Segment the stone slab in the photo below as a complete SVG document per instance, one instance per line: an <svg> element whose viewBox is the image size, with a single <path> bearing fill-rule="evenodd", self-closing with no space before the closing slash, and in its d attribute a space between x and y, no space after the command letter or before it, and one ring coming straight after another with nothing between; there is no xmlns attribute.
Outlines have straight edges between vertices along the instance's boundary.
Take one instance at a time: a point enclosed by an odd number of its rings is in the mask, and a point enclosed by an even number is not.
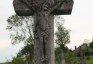
<svg viewBox="0 0 93 64"><path fill-rule="evenodd" d="M24 3L20 2L20 0L15 0L13 1L14 9L17 15L18 14L20 16L29 16L33 15L34 12L25 5ZM57 15L64 15L71 14L73 6L73 2L74 4L73 0L65 0L68 2L64 2L62 6L59 8L53 11L52 14Z"/></svg>

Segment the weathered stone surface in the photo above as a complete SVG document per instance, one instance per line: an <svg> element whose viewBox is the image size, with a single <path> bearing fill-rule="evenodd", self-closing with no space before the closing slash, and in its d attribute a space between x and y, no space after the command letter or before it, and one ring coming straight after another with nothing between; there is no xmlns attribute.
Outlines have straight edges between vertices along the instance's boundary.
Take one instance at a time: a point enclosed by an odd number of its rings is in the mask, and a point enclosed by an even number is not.
<svg viewBox="0 0 93 64"><path fill-rule="evenodd" d="M62 5L62 6L55 10L53 12L54 15L62 15L71 14L73 6L73 2L74 4L73 0L65 0L68 2L64 2Z"/></svg>
<svg viewBox="0 0 93 64"><path fill-rule="evenodd" d="M54 16L52 15L44 17L44 15L43 17L41 12L40 15L36 14L34 16L34 23L35 27L34 28L34 37L35 35L34 40L34 54L35 64L55 64L55 60L54 47ZM48 17L48 21L44 20L46 19L46 17ZM46 26L48 27L45 27Z"/></svg>
<svg viewBox="0 0 93 64"><path fill-rule="evenodd" d="M33 15L34 11L33 11L29 8L25 5L27 4L25 4L19 0L14 0L13 4L14 6L15 11L18 15L23 16L29 16ZM67 15L65 14L71 14L73 6L73 0L65 0L67 1L63 3L61 7L57 9L52 12L54 15L65 15L63 14Z"/></svg>
<svg viewBox="0 0 93 64"><path fill-rule="evenodd" d="M30 17L33 13L33 11L29 9L26 5L26 4L23 3L19 0L14 0L13 3L15 11L19 16L26 16L30 15Z"/></svg>

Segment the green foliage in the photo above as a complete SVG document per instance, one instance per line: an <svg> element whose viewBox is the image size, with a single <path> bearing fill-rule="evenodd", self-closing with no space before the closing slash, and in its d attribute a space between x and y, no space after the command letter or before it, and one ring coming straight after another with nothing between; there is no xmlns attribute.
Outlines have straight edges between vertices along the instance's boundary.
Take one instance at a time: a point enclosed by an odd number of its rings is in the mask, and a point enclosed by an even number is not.
<svg viewBox="0 0 93 64"><path fill-rule="evenodd" d="M70 30L69 30L65 28L64 28L62 24L58 22L57 25L57 30L55 34L56 40L55 41L57 45L65 46L66 44L70 42L70 35L69 34Z"/></svg>
<svg viewBox="0 0 93 64"><path fill-rule="evenodd" d="M55 34L56 39L55 42L60 48L59 50L61 53L59 55L55 54L57 55L56 58L57 64L62 64L62 62L60 61L65 60L64 55L64 53L66 49L65 47L67 43L70 43L70 38L69 31L71 31L65 28L64 27L60 22L57 22L57 30Z"/></svg>
<svg viewBox="0 0 93 64"><path fill-rule="evenodd" d="M11 64L13 63L6 61L8 62L2 63L5 64Z"/></svg>
<svg viewBox="0 0 93 64"><path fill-rule="evenodd" d="M75 56L75 54L71 51L67 51L69 52L65 53L66 63L69 64L70 61L71 64L78 63L79 62L79 58Z"/></svg>
<svg viewBox="0 0 93 64"><path fill-rule="evenodd" d="M25 48L22 48L22 51L21 49L15 58L14 56L10 62L8 61L4 64L33 64L33 56L34 56L33 52L34 54L33 49L33 44L28 44L23 47Z"/></svg>
<svg viewBox="0 0 93 64"><path fill-rule="evenodd" d="M80 60L80 56L78 56L76 55L80 53L79 50L79 46L76 54L75 51L72 51L67 48L64 50L68 50L65 52L64 51L65 57L66 64L79 64ZM85 43L83 47L82 46L81 44L81 49L84 55L85 63L86 64L93 64L93 54L89 54L93 51L93 49ZM56 64L61 64L61 48L59 47L58 46L55 50L55 54Z"/></svg>
<svg viewBox="0 0 93 64"><path fill-rule="evenodd" d="M12 61L11 62L7 62L4 64L25 64L25 62L23 58L19 57L13 57Z"/></svg>
<svg viewBox="0 0 93 64"><path fill-rule="evenodd" d="M93 40L89 45L89 47L93 49Z"/></svg>
<svg viewBox="0 0 93 64"><path fill-rule="evenodd" d="M89 60L86 59L86 64L93 64L93 56L89 58L91 59Z"/></svg>
<svg viewBox="0 0 93 64"><path fill-rule="evenodd" d="M14 57L12 61L12 64L25 64L24 60L22 59L24 58L18 57Z"/></svg>
<svg viewBox="0 0 93 64"><path fill-rule="evenodd" d="M17 55L19 57L24 57L25 61L29 64L33 64L33 60L34 52L34 48L33 44L28 44L26 45L25 45L23 49L20 51L19 52Z"/></svg>
<svg viewBox="0 0 93 64"><path fill-rule="evenodd" d="M6 62L5 64L17 64L18 63L18 64L20 63L21 64L21 63L24 64L24 62L28 64L33 64L33 45L31 44L31 45L26 45L24 48L22 48L22 50L18 53L17 57L14 57L13 60L11 62ZM80 60L79 59L80 59L80 57L78 57L75 55L74 51L72 51L66 47L65 47L66 52L63 53L65 54L65 61L66 61L66 64L72 63L71 64L78 64ZM61 48L60 47L57 47L55 48L55 60L56 60L56 64L61 64ZM90 56L85 56L85 61L86 61L86 64L93 64L93 55ZM86 51L87 51L87 50ZM90 51L90 50L89 50ZM18 62L19 62L19 63Z"/></svg>
<svg viewBox="0 0 93 64"><path fill-rule="evenodd" d="M33 43L33 20L31 16L22 16L12 15L12 16L8 18L7 23L8 21L8 25L6 29L12 32L9 34L11 34L10 37L12 41L13 44L22 42L29 43Z"/></svg>
<svg viewBox="0 0 93 64"><path fill-rule="evenodd" d="M58 48L55 48L55 56L56 64L61 64L61 51L60 47L56 47Z"/></svg>
<svg viewBox="0 0 93 64"><path fill-rule="evenodd" d="M82 45L81 44L81 49L84 55L86 56L90 56L92 51L93 51L93 49L85 43ZM78 56L80 56L80 52L78 49L77 53ZM79 49L80 47L77 48Z"/></svg>
<svg viewBox="0 0 93 64"><path fill-rule="evenodd" d="M26 60L23 60L27 62L25 63L32 64L33 62L33 45L34 43L33 38L34 40L33 31L33 21L32 16L22 16L12 15L12 16L8 18L7 23L8 21L8 25L6 29L9 30L11 35L10 34L11 41L12 39L12 44L21 43L19 42L24 42L25 44L24 48L22 50L21 49L17 55L18 58L16 59L14 58L13 57L14 61L13 62L17 60L19 58L21 57Z"/></svg>

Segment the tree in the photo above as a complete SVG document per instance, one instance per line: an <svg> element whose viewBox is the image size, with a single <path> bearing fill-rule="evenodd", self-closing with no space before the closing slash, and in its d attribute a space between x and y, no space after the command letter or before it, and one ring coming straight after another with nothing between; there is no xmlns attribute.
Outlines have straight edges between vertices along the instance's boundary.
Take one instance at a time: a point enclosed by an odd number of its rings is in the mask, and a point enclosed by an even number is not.
<svg viewBox="0 0 93 64"><path fill-rule="evenodd" d="M8 21L8 25L6 29L10 31L10 37L12 41L12 44L21 43L19 42L24 42L25 46L24 47L20 52L19 50L18 57L24 57L24 58L28 64L31 64L33 61L33 57L34 53L33 55L34 51L33 53L34 45L33 46L34 43L33 38L34 40L33 31L33 20L31 16L24 16L12 15L12 16L8 18L7 23Z"/></svg>
<svg viewBox="0 0 93 64"><path fill-rule="evenodd" d="M31 16L24 16L12 15L12 16L8 18L7 23L8 21L8 25L6 29L10 31L11 31L10 36L12 43L13 44L14 44L18 43L23 42L27 44L28 43L32 43L33 45L33 20Z"/></svg>
<svg viewBox="0 0 93 64"><path fill-rule="evenodd" d="M91 43L90 41L89 47L93 49L93 40Z"/></svg>
<svg viewBox="0 0 93 64"><path fill-rule="evenodd" d="M17 57L23 57L24 58L26 63L29 64L33 64L33 62L34 58L33 60L34 56L33 58L34 54L33 46L35 46L33 44L28 44L23 47L25 48L22 48L22 51L21 49L17 55Z"/></svg>
<svg viewBox="0 0 93 64"><path fill-rule="evenodd" d="M89 47L91 52L90 51L90 55L93 55L93 39L92 42L89 43Z"/></svg>
<svg viewBox="0 0 93 64"><path fill-rule="evenodd" d="M4 64L25 64L25 62L23 58L21 57L13 57L11 61L10 62L8 61Z"/></svg>
<svg viewBox="0 0 93 64"><path fill-rule="evenodd" d="M56 47L55 50L55 60L56 64L61 64L61 48L60 47ZM68 47L63 48L65 49L65 53L64 51L66 57L64 58L67 58L68 51L70 51L70 49L68 49Z"/></svg>
<svg viewBox="0 0 93 64"><path fill-rule="evenodd" d="M70 30L69 30L65 28L64 28L62 24L58 22L57 25L57 30L55 34L56 38L55 43L56 41L57 46L58 44L61 49L61 61L62 59L61 63L64 64L65 64L64 52L66 44L69 43L70 43L70 35L69 34Z"/></svg>
<svg viewBox="0 0 93 64"><path fill-rule="evenodd" d="M24 59L20 57L14 57L12 61L12 64L25 64Z"/></svg>

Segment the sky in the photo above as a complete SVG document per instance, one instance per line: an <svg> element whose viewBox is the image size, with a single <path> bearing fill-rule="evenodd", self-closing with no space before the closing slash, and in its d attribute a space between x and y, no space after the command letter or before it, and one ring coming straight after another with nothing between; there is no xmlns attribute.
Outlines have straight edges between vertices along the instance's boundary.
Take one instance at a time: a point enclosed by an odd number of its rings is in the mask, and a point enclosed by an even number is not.
<svg viewBox="0 0 93 64"><path fill-rule="evenodd" d="M62 16L65 20L64 26L68 29L69 29L71 30L70 35L70 40L71 40L70 44L67 45L69 48L74 49L74 46L78 46L77 47L83 43L85 39L89 39L89 41L91 41L93 37L93 24L92 26L93 22L93 17L92 19L93 15L93 6L92 8L93 4L93 0L74 0L74 4L73 8L72 13L71 15L62 15ZM14 1L12 0L0 0L0 62L5 62L5 61L13 59L11 58L15 56L16 56L17 52L20 50L23 45L22 43L14 45L11 45L11 43L9 31L6 30L7 22L8 17L9 17L14 14L15 14L12 2Z"/></svg>

